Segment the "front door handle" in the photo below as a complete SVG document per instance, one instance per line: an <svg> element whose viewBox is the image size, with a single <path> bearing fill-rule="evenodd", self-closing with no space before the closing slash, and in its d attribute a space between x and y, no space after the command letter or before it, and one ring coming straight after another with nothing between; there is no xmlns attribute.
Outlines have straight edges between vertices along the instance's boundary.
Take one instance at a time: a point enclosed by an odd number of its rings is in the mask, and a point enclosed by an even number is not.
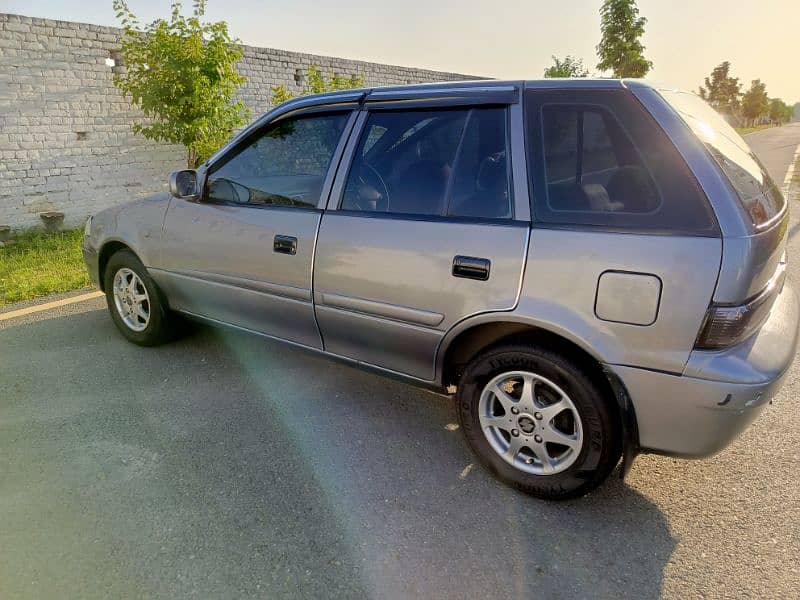
<svg viewBox="0 0 800 600"><path fill-rule="evenodd" d="M297 250L297 238L292 236L279 235L275 235L273 248L274 252L291 255L295 255Z"/></svg>
<svg viewBox="0 0 800 600"><path fill-rule="evenodd" d="M473 279L478 280L485 281L489 279L491 262L490 264L490 259L466 256L455 256L453 260L452 275L456 277Z"/></svg>

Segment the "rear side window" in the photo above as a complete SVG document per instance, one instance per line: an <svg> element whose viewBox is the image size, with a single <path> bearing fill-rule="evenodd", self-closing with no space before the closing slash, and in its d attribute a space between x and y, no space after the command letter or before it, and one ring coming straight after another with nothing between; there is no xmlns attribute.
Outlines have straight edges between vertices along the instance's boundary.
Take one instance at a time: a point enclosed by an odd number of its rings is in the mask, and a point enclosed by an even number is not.
<svg viewBox="0 0 800 600"><path fill-rule="evenodd" d="M677 232L693 235L718 235L716 221L706 197L681 157L659 126L631 94L625 90L595 90L549 91L529 90L526 94L527 147L535 200L534 213L536 221L558 225L581 226L640 232Z"/></svg>
<svg viewBox="0 0 800 600"><path fill-rule="evenodd" d="M428 216L488 218L512 218L509 188L506 112L505 108L475 108L468 109L425 111L381 111L370 114L358 144L348 176L341 204L341 209L375 213L402 214Z"/></svg>
<svg viewBox="0 0 800 600"><path fill-rule="evenodd" d="M660 92L663 96L681 116L697 137L701 139L723 171L735 190L753 225L757 227L764 224L780 213L785 205L785 199L762 165L751 151L747 144L722 116L715 111L704 101L693 93L666 90Z"/></svg>
<svg viewBox="0 0 800 600"><path fill-rule="evenodd" d="M555 212L626 213L650 212L657 209L661 200L655 185L637 150L613 116L601 108L580 106L544 105L541 112L544 142L543 146L548 209Z"/></svg>

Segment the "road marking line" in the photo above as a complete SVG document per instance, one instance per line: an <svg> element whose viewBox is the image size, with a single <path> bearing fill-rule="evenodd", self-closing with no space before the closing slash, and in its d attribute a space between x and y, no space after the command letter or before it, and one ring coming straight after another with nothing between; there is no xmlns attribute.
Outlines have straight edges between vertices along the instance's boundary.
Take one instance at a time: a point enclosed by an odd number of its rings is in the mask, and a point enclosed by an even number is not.
<svg viewBox="0 0 800 600"><path fill-rule="evenodd" d="M792 182L794 175L795 165L800 159L800 143L796 149L792 158L785 177L783 190L784 196L788 201L789 198L789 194Z"/></svg>
<svg viewBox="0 0 800 600"><path fill-rule="evenodd" d="M9 320L15 318L48 310L54 308L69 305L104 296L104 293L100 291L94 291L88 293L56 301L40 304L9 312L0 313L0 321Z"/></svg>

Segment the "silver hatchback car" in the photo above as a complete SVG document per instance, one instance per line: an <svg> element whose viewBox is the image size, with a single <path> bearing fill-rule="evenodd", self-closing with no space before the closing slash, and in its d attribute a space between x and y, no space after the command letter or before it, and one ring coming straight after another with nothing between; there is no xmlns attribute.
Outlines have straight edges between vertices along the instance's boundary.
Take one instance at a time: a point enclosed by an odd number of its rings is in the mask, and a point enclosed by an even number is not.
<svg viewBox="0 0 800 600"><path fill-rule="evenodd" d="M456 397L463 432L481 462L501 479L532 495L555 499L579 496L600 484L622 459L622 475L640 451L699 458L720 450L752 422L774 394L796 353L799 303L784 281L787 203L746 144L723 119L693 94L658 88L640 80L553 80L537 81L485 81L348 91L301 98L282 104L252 124L197 171L178 171L171 176L170 193L101 211L87 223L83 249L89 271L106 295L115 326L131 341L146 346L169 340L181 315L245 330L381 371Z"/></svg>

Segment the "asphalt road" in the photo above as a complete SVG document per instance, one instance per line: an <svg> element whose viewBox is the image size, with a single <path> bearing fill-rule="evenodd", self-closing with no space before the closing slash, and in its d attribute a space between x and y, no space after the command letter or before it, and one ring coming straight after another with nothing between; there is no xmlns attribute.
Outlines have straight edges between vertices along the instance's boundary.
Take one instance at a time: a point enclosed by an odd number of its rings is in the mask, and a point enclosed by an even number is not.
<svg viewBox="0 0 800 600"><path fill-rule="evenodd" d="M204 328L179 343L147 350L122 341L98 299L10 321L0 322L0 598L195 597L426 597L637 598L797 597L800 578L800 374L796 365L775 402L745 435L719 456L701 462L651 456L640 457L625 484L615 479L586 499L550 504L523 496L500 484L477 466L455 425L456 414L449 400L260 339ZM800 138L800 124L753 134L748 139L780 183ZM790 256L799 257L796 219L790 239ZM800 286L798 260L790 261L790 278Z"/></svg>

